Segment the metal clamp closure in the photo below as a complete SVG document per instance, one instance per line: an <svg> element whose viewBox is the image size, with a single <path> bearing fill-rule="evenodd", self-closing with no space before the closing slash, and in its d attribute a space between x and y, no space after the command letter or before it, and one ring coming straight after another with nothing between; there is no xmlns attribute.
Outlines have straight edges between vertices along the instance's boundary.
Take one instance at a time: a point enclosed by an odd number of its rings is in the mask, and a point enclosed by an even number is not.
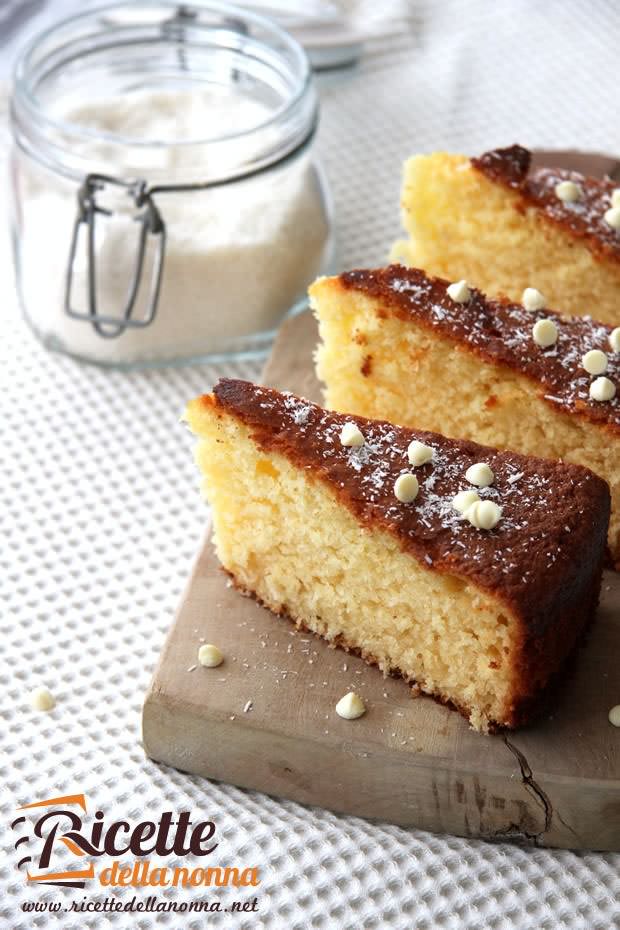
<svg viewBox="0 0 620 930"><path fill-rule="evenodd" d="M255 177L275 167L281 167L299 157L309 146L316 132L319 114L315 112L313 120L306 134L295 147L278 160L253 166L238 175L210 181L191 183L163 184L149 187L145 180L125 181L117 177L93 173L87 175L78 190L78 207L71 240L66 278L64 309L70 318L89 322L100 336L114 339L130 328L141 329L151 324L156 314L161 288L167 236L165 223L154 199L154 195L182 192L204 191ZM97 272L95 236L98 216L113 216L114 212L97 203L97 195L103 192L107 186L121 188L131 197L136 211L132 219L140 224L135 266L122 312L117 316L99 312L97 297ZM76 309L74 304L75 268L80 239L86 234L86 310ZM138 318L134 318L134 311L140 291L151 243L154 248L150 289L143 314Z"/></svg>
<svg viewBox="0 0 620 930"><path fill-rule="evenodd" d="M102 174L88 174L78 191L78 208L71 239L65 289L65 312L73 319L89 321L97 333L104 338L116 338L130 328L144 328L152 322L156 314L162 278L166 240L166 230L164 222L145 181L141 180L129 182ZM106 307L101 314L98 309L96 247L95 240L98 216L112 216L114 212L97 203L97 194L102 192L108 185L123 188L132 200L136 212L131 219L139 224L139 230L135 264L124 306L118 316L111 315ZM86 292L87 309L76 309L74 302L75 266L79 244L85 233L86 239L86 265L87 271ZM144 314L137 319L133 314L141 288L147 253L153 241L154 249L150 291L146 300Z"/></svg>

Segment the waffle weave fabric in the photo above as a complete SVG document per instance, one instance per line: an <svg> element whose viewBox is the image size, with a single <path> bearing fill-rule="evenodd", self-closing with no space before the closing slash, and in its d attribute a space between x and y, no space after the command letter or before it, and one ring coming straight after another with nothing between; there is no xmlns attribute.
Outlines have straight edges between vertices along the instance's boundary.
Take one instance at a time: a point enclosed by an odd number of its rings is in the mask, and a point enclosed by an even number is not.
<svg viewBox="0 0 620 930"><path fill-rule="evenodd" d="M555 851L473 841L364 822L183 774L147 760L140 743L140 707L192 561L205 532L206 510L199 500L190 437L177 421L186 399L209 389L218 375L257 378L259 363L122 373L97 370L44 351L21 320L13 290L8 241L3 230L0 255L2 466L0 517L2 524L0 823L8 854L0 864L0 930L185 927L357 930L610 930L620 927L620 855ZM617 69L620 8L615 2L444 1L356 5L355 13L374 33L359 69L321 77L322 117L319 144L335 200L340 268L383 262L399 230L398 201L401 163L409 153L442 149L475 153L516 141L537 148L576 148L620 154ZM78 790L93 798L109 819L140 819L167 810L193 810L215 818L227 860L264 864L258 915L205 915L31 914L21 908L33 896L16 867L10 824L23 800L69 794ZM32 712L27 695L44 681L58 700L54 712ZM48 888L36 900L57 900L58 889ZM184 892L171 890L166 898L182 900ZM135 892L118 888L121 901Z"/></svg>

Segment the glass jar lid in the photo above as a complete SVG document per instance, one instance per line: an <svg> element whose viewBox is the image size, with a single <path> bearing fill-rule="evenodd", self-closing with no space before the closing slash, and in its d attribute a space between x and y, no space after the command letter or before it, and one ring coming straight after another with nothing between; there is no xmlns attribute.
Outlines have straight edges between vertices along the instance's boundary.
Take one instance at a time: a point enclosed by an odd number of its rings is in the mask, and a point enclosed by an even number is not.
<svg viewBox="0 0 620 930"><path fill-rule="evenodd" d="M117 338L129 328L149 327L155 317L160 293L166 246L166 210L158 196L217 187L252 176L296 157L309 144L317 125L318 103L307 58L300 45L277 25L260 16L222 2L183 3L159 0L114 4L71 17L39 35L23 51L16 65L11 108L13 134L17 148L52 172L78 182L76 212L69 251L64 304L68 317L89 322L103 338ZM97 231L106 217L127 216L128 245L135 253L135 265L123 305L112 313L100 309L97 293ZM75 268L81 257L87 268L86 287L75 301ZM193 118L191 107L202 98ZM179 106L185 118L177 120Z"/></svg>
<svg viewBox="0 0 620 930"><path fill-rule="evenodd" d="M109 173L111 166L122 164L126 178L147 178L150 184L215 182L244 176L281 160L306 143L316 127L318 105L308 62L301 45L268 19L225 3L176 3L165 0L114 4L71 17L40 34L23 51L15 66L11 113L16 143L56 172L80 180L90 173ZM156 92L207 92L222 103L206 125L197 125L190 135L178 135L173 112L158 125L156 137L149 136L152 126L141 120L140 95ZM117 96L121 113L112 126L92 121L93 105L99 98Z"/></svg>

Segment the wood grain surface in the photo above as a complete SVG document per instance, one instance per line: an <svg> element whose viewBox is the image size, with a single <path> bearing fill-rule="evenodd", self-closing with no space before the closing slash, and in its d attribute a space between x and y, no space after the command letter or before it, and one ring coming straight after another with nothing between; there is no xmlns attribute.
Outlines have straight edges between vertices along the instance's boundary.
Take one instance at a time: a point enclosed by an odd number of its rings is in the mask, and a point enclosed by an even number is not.
<svg viewBox="0 0 620 930"><path fill-rule="evenodd" d="M392 679L310 634L303 633L229 587L207 540L199 556L146 698L143 715L143 739L146 752L154 759L180 769L309 804L365 817L467 836L575 849L620 850L620 731L608 722L609 707L620 702L620 575L606 572L598 618L548 715L529 728L507 735L483 736L471 730L464 718L426 697L413 698L404 681ZM307 312L284 324L263 377L263 383L321 400L311 360L317 327ZM336 701L352 688L361 694L369 707L365 716L352 722L340 719L335 712ZM227 658L216 670L197 667L197 651L202 641L217 643Z"/></svg>

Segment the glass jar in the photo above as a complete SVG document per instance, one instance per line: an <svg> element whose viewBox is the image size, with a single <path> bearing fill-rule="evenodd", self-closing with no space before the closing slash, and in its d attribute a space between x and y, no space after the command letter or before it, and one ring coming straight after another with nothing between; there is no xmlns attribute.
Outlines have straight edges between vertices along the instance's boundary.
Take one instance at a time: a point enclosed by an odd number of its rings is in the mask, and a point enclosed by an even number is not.
<svg viewBox="0 0 620 930"><path fill-rule="evenodd" d="M306 286L330 264L332 243L330 202L325 181L311 149L318 118L318 102L306 56L297 42L269 20L221 2L179 4L164 2L115 4L67 19L37 37L21 54L15 70L11 110L13 141L11 157L12 231L19 298L26 318L45 345L83 360L117 366L171 363L254 354L266 348L282 318L304 306Z"/></svg>

